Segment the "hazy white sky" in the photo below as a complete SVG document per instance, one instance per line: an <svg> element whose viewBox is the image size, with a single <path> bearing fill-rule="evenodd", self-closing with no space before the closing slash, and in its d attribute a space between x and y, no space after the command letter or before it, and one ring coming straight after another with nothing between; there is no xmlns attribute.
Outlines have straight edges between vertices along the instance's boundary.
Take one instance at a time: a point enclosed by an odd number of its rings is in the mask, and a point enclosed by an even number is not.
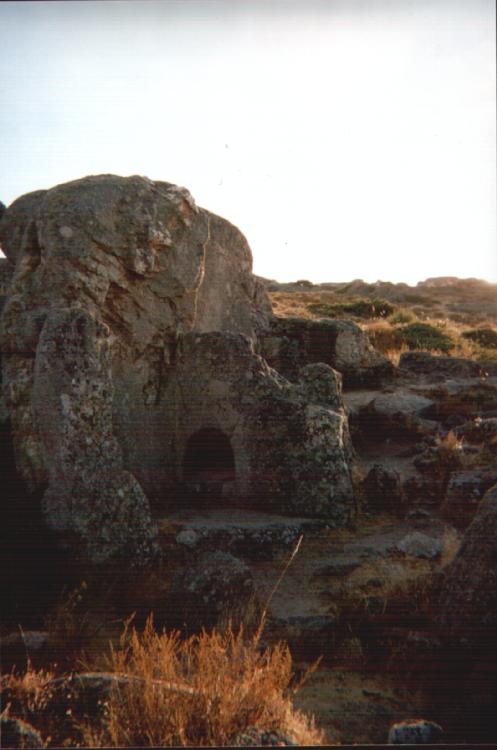
<svg viewBox="0 0 497 750"><path fill-rule="evenodd" d="M0 199L7 205L19 195L93 173L140 174L186 186L199 204L231 220L246 234L253 252L255 273L280 280L342 281L357 278L413 282L435 275L475 276L497 282L496 222L495 13L492 0L110 0L83 2L0 2Z"/></svg>

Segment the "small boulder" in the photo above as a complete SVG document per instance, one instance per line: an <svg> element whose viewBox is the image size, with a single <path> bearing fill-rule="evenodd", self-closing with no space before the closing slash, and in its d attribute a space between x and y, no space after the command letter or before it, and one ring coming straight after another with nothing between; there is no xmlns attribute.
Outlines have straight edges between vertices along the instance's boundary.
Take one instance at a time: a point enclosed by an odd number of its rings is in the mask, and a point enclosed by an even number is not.
<svg viewBox="0 0 497 750"><path fill-rule="evenodd" d="M403 488L405 495L407 504L411 506L420 504L424 505L427 504L431 506L439 504L444 485L443 477L431 474L427 475L414 474L406 478L403 484Z"/></svg>
<svg viewBox="0 0 497 750"><path fill-rule="evenodd" d="M297 744L290 737L278 730L267 730L256 727L250 727L245 730L234 735L229 742L229 746L239 747L260 746L258 747L271 746L296 746Z"/></svg>
<svg viewBox="0 0 497 750"><path fill-rule="evenodd" d="M490 450L497 452L497 417L491 417L493 418L477 419L466 422L457 427L454 431L457 438L472 444L480 444L485 443Z"/></svg>
<svg viewBox="0 0 497 750"><path fill-rule="evenodd" d="M375 464L370 470L362 485L367 506L372 510L376 512L389 512L398 513L402 506L402 492L400 475L393 469L386 468L380 464Z"/></svg>
<svg viewBox="0 0 497 750"><path fill-rule="evenodd" d="M418 531L413 531L400 540L397 545L397 549L404 554L414 557L429 559L434 559L440 556L442 552L442 544L440 540Z"/></svg>
<svg viewBox="0 0 497 750"><path fill-rule="evenodd" d="M476 513L480 502L485 492L497 482L497 468L492 469L470 470L455 472L451 475L444 500L439 511L456 526L465 527L472 521Z"/></svg>
<svg viewBox="0 0 497 750"><path fill-rule="evenodd" d="M408 390L400 389L396 391L384 391L371 400L361 412L359 417L363 430L374 430L380 435L391 437L395 435L419 435L423 436L433 434L437 431L437 424L433 421L426 418L426 413L433 405L433 401Z"/></svg>
<svg viewBox="0 0 497 750"><path fill-rule="evenodd" d="M391 726L388 735L388 744L431 744L441 742L443 735L443 730L441 726L434 722L421 719L409 720L396 723Z"/></svg>
<svg viewBox="0 0 497 750"><path fill-rule="evenodd" d="M235 628L243 623L244 627L248 627L255 622L259 609L252 572L244 562L228 553L218 550L203 554L195 565L178 574L172 584L169 603L169 615L179 627L186 627L190 631L197 631L202 628L223 627L230 622Z"/></svg>

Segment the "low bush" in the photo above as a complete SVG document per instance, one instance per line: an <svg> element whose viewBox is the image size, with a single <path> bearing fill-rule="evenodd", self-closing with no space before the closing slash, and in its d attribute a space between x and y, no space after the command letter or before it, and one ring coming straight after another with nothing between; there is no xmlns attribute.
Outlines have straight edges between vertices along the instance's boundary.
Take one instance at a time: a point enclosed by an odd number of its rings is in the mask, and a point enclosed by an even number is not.
<svg viewBox="0 0 497 750"><path fill-rule="evenodd" d="M412 323L416 321L416 316L408 310L399 310L389 317L389 322L393 325L398 325Z"/></svg>
<svg viewBox="0 0 497 750"><path fill-rule="evenodd" d="M429 306L435 305L436 301L431 299L428 297L415 293L405 293L403 296L403 302L411 304L421 304Z"/></svg>
<svg viewBox="0 0 497 750"><path fill-rule="evenodd" d="M396 308L386 300L377 299L369 300L361 298L347 303L332 304L320 302L313 302L308 305L308 310L313 313L329 317L337 317L346 316L357 317L363 319L368 319L385 318L391 315L395 312Z"/></svg>
<svg viewBox="0 0 497 750"><path fill-rule="evenodd" d="M461 336L466 339L474 342L483 347L494 349L497 349L497 331L489 327L483 327L463 332Z"/></svg>
<svg viewBox="0 0 497 750"><path fill-rule="evenodd" d="M397 330L401 338L402 343L405 343L411 350L415 349L431 351L435 350L447 353L454 347L454 343L453 339L438 328L427 323L416 322L399 328Z"/></svg>
<svg viewBox="0 0 497 750"><path fill-rule="evenodd" d="M178 633L156 632L150 617L142 634L126 627L119 648L111 649L108 666L111 672L131 679L111 694L103 723L100 728L88 725L84 732L87 745L113 746L226 746L236 735L253 728L284 733L299 744L323 744L323 736L310 719L293 708L291 698L292 660L287 646L280 645L262 650L256 639L246 638L241 630L237 635L231 630L221 633L215 631L181 640Z"/></svg>
<svg viewBox="0 0 497 750"><path fill-rule="evenodd" d="M295 282L296 286L297 285L303 289L311 289L315 286L314 285L311 281L304 279L300 279Z"/></svg>

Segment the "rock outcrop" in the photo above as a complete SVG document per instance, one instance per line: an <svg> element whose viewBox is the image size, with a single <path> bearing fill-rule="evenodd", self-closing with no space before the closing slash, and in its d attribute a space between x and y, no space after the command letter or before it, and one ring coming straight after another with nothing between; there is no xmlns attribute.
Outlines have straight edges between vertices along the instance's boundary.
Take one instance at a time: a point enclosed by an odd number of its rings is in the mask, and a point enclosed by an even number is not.
<svg viewBox="0 0 497 750"><path fill-rule="evenodd" d="M497 571L495 563L497 546L497 484L485 493L479 506L477 514L467 529L457 555L444 572L444 578L440 600L440 620L445 629L452 635L484 653L489 643L494 643L497 627Z"/></svg>
<svg viewBox="0 0 497 750"><path fill-rule="evenodd" d="M228 222L198 207L186 189L140 177L99 175L22 196L7 209L0 224L0 243L14 270L2 316L3 392L12 427L17 469L30 491L44 491L42 505L47 525L92 562L104 562L118 555L144 562L158 550L152 509L196 500L191 494L218 495L289 514L328 518L333 525L347 522L352 498L349 464L351 448L341 394L341 377L328 365L341 365L340 352L353 344L358 353L352 365L385 368L355 330L342 323L323 332L337 342L330 360L329 352L303 352L290 383L255 352L271 322L271 308L265 292L251 272L252 256L244 236Z"/></svg>
<svg viewBox="0 0 497 750"><path fill-rule="evenodd" d="M274 318L270 323L269 328L261 335L261 352L270 365L290 379L294 379L302 366L308 363L319 362L326 363L341 373L347 386L368 386L376 385L393 374L393 365L388 359L373 348L366 335L357 324L349 320L310 320L299 318Z"/></svg>

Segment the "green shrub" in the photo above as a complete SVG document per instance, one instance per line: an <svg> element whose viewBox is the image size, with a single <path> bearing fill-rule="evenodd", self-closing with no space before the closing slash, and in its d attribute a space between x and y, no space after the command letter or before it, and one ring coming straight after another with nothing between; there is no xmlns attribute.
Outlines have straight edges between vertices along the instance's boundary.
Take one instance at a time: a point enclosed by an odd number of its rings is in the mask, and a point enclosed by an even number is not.
<svg viewBox="0 0 497 750"><path fill-rule="evenodd" d="M403 300L405 303L416 304L423 304L429 306L436 304L436 301L426 296L414 293L407 293L403 295Z"/></svg>
<svg viewBox="0 0 497 750"><path fill-rule="evenodd" d="M312 303L308 305L308 310L313 313L330 317L349 316L365 319L385 318L391 315L395 312L396 308L386 300L378 299L369 300L361 298L347 303L330 304L328 303Z"/></svg>
<svg viewBox="0 0 497 750"><path fill-rule="evenodd" d="M396 325L412 323L416 320L416 316L412 313L408 311L404 310L398 310L389 318L389 322L394 325Z"/></svg>
<svg viewBox="0 0 497 750"><path fill-rule="evenodd" d="M446 334L436 327L426 323L417 322L402 327L398 329L403 342L411 349L432 350L438 350L446 353L454 347L454 341Z"/></svg>
<svg viewBox="0 0 497 750"><path fill-rule="evenodd" d="M333 305L325 303L311 303L307 305L308 311L312 313L326 317L335 317L340 314L338 308L342 307L338 305Z"/></svg>
<svg viewBox="0 0 497 750"><path fill-rule="evenodd" d="M311 281L303 279L302 279L295 281L295 284L302 288L311 289L315 286L314 285Z"/></svg>
<svg viewBox="0 0 497 750"><path fill-rule="evenodd" d="M463 338L473 341L483 347L492 348L497 348L497 331L488 327L479 328L467 331L461 334Z"/></svg>

